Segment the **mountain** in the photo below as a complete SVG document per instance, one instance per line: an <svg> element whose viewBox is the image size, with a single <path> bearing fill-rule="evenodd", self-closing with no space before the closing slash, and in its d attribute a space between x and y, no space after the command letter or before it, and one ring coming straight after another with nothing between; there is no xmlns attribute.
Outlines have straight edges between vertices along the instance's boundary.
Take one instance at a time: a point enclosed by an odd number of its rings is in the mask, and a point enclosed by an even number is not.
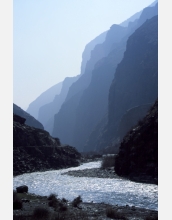
<svg viewBox="0 0 172 220"><path fill-rule="evenodd" d="M70 167L77 166L80 164L80 160L81 156L79 152L75 151L77 150L71 146L67 145L66 146L62 146L59 139L51 137L47 131L29 126L25 124L26 119L21 117L18 115L13 114L13 175L19 175L25 173L40 171L45 171L49 170L65 168Z"/></svg>
<svg viewBox="0 0 172 220"><path fill-rule="evenodd" d="M124 58L118 66L116 70L115 76L111 85L109 93L108 116L108 122L97 144L101 148L107 146L113 142L118 142L118 129L122 118L126 112L128 110L135 107L155 102L158 96L158 16L154 16L153 18L149 19L141 26L129 37L126 50L124 54Z"/></svg>
<svg viewBox="0 0 172 220"><path fill-rule="evenodd" d="M115 160L115 171L118 175L123 176L135 181L142 182L158 184L158 101L156 100L154 104L151 108L146 116L131 130L127 134L124 138L120 145L119 152Z"/></svg>
<svg viewBox="0 0 172 220"><path fill-rule="evenodd" d="M28 125L36 128L43 129L44 129L43 125L37 120L32 116L25 111L15 104L13 102L13 113L26 119L26 123L25 121L26 125Z"/></svg>
<svg viewBox="0 0 172 220"><path fill-rule="evenodd" d="M97 62L92 72L92 76L91 81L89 85L83 92L80 99L78 106L76 110L76 115L75 128L73 132L73 140L72 145L76 147L79 151L92 151L96 149L95 140L92 144L93 137L92 133L97 125L102 119L108 110L108 101L109 89L113 79L117 66L122 60L128 38L142 23L146 19L157 14L157 5L150 12L149 8L144 9L141 16L141 20L136 21L135 24L124 29L123 30L121 26L113 25L107 34L107 36L103 46L107 48L110 45L108 50L111 50L108 55ZM98 138L94 136L94 140ZM88 139L91 138L91 140Z"/></svg>
<svg viewBox="0 0 172 220"><path fill-rule="evenodd" d="M108 101L109 89L115 74L116 68L121 61L123 57L127 42L128 38L133 34L135 30L141 26L146 20L152 17L158 13L158 6L157 4L153 7L148 7L143 10L141 15L139 19L132 22L127 27L123 27L115 24L111 26L110 30L106 34L106 38L104 42L95 46L94 50L92 50L90 58L87 62L85 69L85 71L76 82L72 84L70 88L65 102L61 107L60 111L55 115L54 120L54 126L52 134L54 136L58 135L63 143L68 143L76 147L80 151L85 151L92 150L93 143L90 144L89 137L93 140L92 132L95 131L95 127L97 126L108 111ZM101 123L102 127L104 125ZM98 136L101 135L97 133Z"/></svg>
<svg viewBox="0 0 172 220"><path fill-rule="evenodd" d="M54 97L60 93L62 86L62 82L59 83L51 87L47 90L44 92L32 102L29 105L29 106L26 111L27 112L37 119L38 119L38 116L39 108L44 105L52 101L53 101Z"/></svg>
<svg viewBox="0 0 172 220"><path fill-rule="evenodd" d="M140 15L142 14L143 10L142 10L138 12L133 15L128 19L124 21L121 23L120 22L120 26L128 27L126 26L128 26L130 22L134 22L135 20L139 19ZM158 2L157 0L155 1L150 5L147 7L152 7L156 5Z"/></svg>
<svg viewBox="0 0 172 220"><path fill-rule="evenodd" d="M107 31L104 32L95 38L90 42L86 45L82 55L81 71L80 75L84 74L87 62L89 61L91 54L91 52L97 44L99 44L103 43L106 37Z"/></svg>
<svg viewBox="0 0 172 220"><path fill-rule="evenodd" d="M61 106L65 100L69 89L72 84L80 77L78 76L74 76L76 77L66 77L63 82L61 91L59 95L55 95L54 100L51 102L47 104L40 107L38 114L38 119L44 126L45 130L47 130L51 135L52 131L54 122L54 114L58 113L59 109L60 111Z"/></svg>
<svg viewBox="0 0 172 220"><path fill-rule="evenodd" d="M63 143L68 143L73 144L73 134L75 127L76 110L79 104L81 96L82 96L84 90L89 86L91 79L93 70L97 61L106 56L114 43L118 43L123 36L125 36L126 32L126 28L118 26L119 25L114 25L109 29L111 30L107 32L105 41L101 44L96 45L94 49L93 51L92 49L90 60L87 62L84 74L74 83L72 85L69 90L68 94L66 98L66 101L62 106L59 112L55 116L54 123L54 127L52 135L54 136L58 135ZM113 38L114 33L116 33L116 38Z"/></svg>

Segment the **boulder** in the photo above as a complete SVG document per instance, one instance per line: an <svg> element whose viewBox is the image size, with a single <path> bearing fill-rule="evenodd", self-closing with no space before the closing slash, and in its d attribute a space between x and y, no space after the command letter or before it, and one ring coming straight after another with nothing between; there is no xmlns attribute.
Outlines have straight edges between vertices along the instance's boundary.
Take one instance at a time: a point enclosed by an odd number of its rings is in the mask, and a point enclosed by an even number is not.
<svg viewBox="0 0 172 220"><path fill-rule="evenodd" d="M27 194L28 190L28 186L24 185L17 187L16 188L17 193L25 193L26 192Z"/></svg>

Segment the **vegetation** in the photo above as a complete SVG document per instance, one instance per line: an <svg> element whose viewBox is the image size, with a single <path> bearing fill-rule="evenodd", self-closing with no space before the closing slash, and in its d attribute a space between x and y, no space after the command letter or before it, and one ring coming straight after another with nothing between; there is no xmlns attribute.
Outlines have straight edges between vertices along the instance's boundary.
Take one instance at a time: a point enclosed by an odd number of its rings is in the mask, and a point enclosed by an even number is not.
<svg viewBox="0 0 172 220"><path fill-rule="evenodd" d="M45 219L45 220L49 219L50 216L50 212L48 208L46 207L39 206L35 208L33 212L33 217L36 219Z"/></svg>
<svg viewBox="0 0 172 220"><path fill-rule="evenodd" d="M120 219L127 220L127 218L119 213L116 209L108 208L106 210L106 216L113 219Z"/></svg>
<svg viewBox="0 0 172 220"><path fill-rule="evenodd" d="M82 201L82 199L80 195L79 196L75 198L72 202L73 207L77 207Z"/></svg>
<svg viewBox="0 0 172 220"><path fill-rule="evenodd" d="M53 193L51 193L48 197L47 199L50 200L56 199L58 195Z"/></svg>

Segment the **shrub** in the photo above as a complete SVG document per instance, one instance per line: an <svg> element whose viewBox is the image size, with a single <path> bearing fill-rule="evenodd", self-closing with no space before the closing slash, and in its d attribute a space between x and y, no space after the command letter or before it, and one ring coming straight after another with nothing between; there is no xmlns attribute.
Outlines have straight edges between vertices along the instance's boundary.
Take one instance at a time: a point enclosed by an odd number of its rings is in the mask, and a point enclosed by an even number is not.
<svg viewBox="0 0 172 220"><path fill-rule="evenodd" d="M59 210L62 211L66 211L67 209L67 205L62 202L59 202Z"/></svg>
<svg viewBox="0 0 172 220"><path fill-rule="evenodd" d="M62 202L67 203L69 201L67 199L63 198L62 197Z"/></svg>
<svg viewBox="0 0 172 220"><path fill-rule="evenodd" d="M111 155L107 156L104 156L102 160L101 167L103 169L109 168L110 167L114 167L115 163L115 155Z"/></svg>
<svg viewBox="0 0 172 220"><path fill-rule="evenodd" d="M127 218L119 213L118 212L117 210L111 208L107 208L106 211L106 216L113 219L121 219L126 220Z"/></svg>
<svg viewBox="0 0 172 220"><path fill-rule="evenodd" d="M51 207L56 208L58 206L59 202L57 198L54 198L48 202L48 205Z"/></svg>
<svg viewBox="0 0 172 220"><path fill-rule="evenodd" d="M79 196L75 198L72 202L73 207L77 207L82 201L82 199L80 195Z"/></svg>
<svg viewBox="0 0 172 220"><path fill-rule="evenodd" d="M15 191L13 191L13 210L20 209L24 206L23 205L22 201L17 194L17 192Z"/></svg>
<svg viewBox="0 0 172 220"><path fill-rule="evenodd" d="M46 219L47 220L48 219L50 215L50 210L49 212L48 208L40 206L39 206L35 208L33 212L33 217L37 219Z"/></svg>
<svg viewBox="0 0 172 220"><path fill-rule="evenodd" d="M48 197L47 199L49 200L56 199L58 195L53 193L51 193Z"/></svg>

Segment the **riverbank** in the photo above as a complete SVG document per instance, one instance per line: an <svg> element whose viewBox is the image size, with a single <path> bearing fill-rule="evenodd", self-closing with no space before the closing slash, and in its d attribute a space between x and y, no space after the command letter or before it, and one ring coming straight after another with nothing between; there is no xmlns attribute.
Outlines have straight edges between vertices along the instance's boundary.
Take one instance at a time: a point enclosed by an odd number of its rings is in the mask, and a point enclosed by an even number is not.
<svg viewBox="0 0 172 220"><path fill-rule="evenodd" d="M143 208L139 208L134 206L130 206L124 202L122 206L117 204L118 202L114 205L107 204L103 203L89 202L91 203L85 202L81 202L77 207L73 207L72 202L66 202L65 204L59 199L64 205L66 207L65 210L59 210L59 207L53 207L49 206L49 201L47 196L40 196L33 194L29 193L25 193L21 194L21 193L17 195L23 200L22 205L22 209L13 210L13 220L27 220L36 219L57 220L62 219L66 220L70 220L80 219L84 220L88 219L96 220L96 219L100 220L117 219L140 220L153 220L158 219L158 211ZM105 169L99 168L89 168L78 170L71 170L67 172L61 173L61 175L66 175L78 177L87 177L108 178L113 179L115 178L120 179L124 179L115 174L114 167L110 167ZM34 216L35 210L40 208L48 213L48 217L44 218L43 217L39 218ZM96 160L84 160L84 162L92 162ZM100 161L100 158L97 158L96 161Z"/></svg>
<svg viewBox="0 0 172 220"><path fill-rule="evenodd" d="M133 206L131 207L127 205L125 206L111 205L103 203L87 203L83 202L79 203L75 208L72 203L63 199L62 200L58 199L59 203L54 206L50 206L50 201L47 196L38 196L34 194L26 193L16 193L22 201L22 209L14 210L13 213L13 220L33 220L31 219L61 220L61 219L66 220L95 220L124 219L125 220L154 220L158 219L158 211L150 210L142 208L135 207ZM44 212L44 216L40 216L43 214Z"/></svg>

